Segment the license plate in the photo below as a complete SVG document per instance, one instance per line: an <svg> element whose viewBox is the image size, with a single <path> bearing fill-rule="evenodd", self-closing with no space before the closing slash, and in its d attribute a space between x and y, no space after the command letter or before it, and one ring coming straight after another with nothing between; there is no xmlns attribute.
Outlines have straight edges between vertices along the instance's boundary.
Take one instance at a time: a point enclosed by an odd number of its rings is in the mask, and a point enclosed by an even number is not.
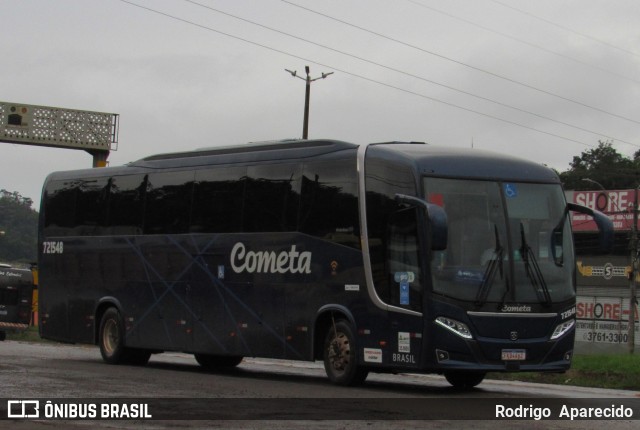
<svg viewBox="0 0 640 430"><path fill-rule="evenodd" d="M503 349L502 352L501 356L503 361L524 361L526 358L526 350L520 349Z"/></svg>

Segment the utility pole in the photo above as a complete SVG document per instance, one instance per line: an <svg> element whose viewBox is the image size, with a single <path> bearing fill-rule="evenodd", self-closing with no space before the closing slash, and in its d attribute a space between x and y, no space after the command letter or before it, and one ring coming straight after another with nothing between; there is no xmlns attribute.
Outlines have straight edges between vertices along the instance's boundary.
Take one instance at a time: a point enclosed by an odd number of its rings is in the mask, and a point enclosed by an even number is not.
<svg viewBox="0 0 640 430"><path fill-rule="evenodd" d="M638 186L634 190L633 219L632 234L630 244L630 252L632 268L631 267L630 282L630 297L629 310L628 333L628 347L630 355L634 353L635 345L635 320L636 298L636 280L638 273L638 233L637 229L638 217Z"/></svg>
<svg viewBox="0 0 640 430"><path fill-rule="evenodd" d="M308 139L308 131L309 113L310 91L311 82L313 82L319 79L324 79L335 72L323 73L322 72L321 76L312 79L310 76L310 70L309 66L305 66L306 78L297 75L297 71L293 71L286 69L284 70L288 72L293 76L306 81L305 90L305 105L304 109L303 132L303 139Z"/></svg>

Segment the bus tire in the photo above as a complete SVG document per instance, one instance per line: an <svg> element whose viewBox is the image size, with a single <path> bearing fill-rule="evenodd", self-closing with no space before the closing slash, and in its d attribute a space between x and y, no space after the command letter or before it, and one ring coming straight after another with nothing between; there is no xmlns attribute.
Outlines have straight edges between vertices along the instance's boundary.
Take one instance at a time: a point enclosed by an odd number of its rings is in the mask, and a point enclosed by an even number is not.
<svg viewBox="0 0 640 430"><path fill-rule="evenodd" d="M448 382L454 387L460 389L467 389L472 388L476 386L482 382L486 374L485 372L452 371L443 373Z"/></svg>
<svg viewBox="0 0 640 430"><path fill-rule="evenodd" d="M351 326L348 322L342 320L335 323L335 327L330 327L325 339L323 355L324 365L327 376L334 383L338 385L351 386L362 384L368 375L368 370L360 365L355 340L354 332Z"/></svg>
<svg viewBox="0 0 640 430"><path fill-rule="evenodd" d="M215 355L203 354L196 353L194 356L197 362L204 368L208 370L214 370L223 368L232 368L238 366L242 362L243 358L242 356L223 356Z"/></svg>
<svg viewBox="0 0 640 430"><path fill-rule="evenodd" d="M122 364L127 362L127 358L126 349L124 345L125 331L123 322L119 312L116 308L110 307L104 313L101 320L99 332L99 345L101 354L104 361L109 364Z"/></svg>
<svg viewBox="0 0 640 430"><path fill-rule="evenodd" d="M6 333L4 332L0 332L0 341L4 341L6 338Z"/></svg>

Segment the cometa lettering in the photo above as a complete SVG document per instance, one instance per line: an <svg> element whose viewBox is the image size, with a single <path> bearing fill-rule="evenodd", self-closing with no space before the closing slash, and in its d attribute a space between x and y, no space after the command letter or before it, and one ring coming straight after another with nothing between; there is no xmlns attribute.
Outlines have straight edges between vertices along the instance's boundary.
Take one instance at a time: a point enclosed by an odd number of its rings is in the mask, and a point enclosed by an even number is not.
<svg viewBox="0 0 640 430"><path fill-rule="evenodd" d="M531 306L523 305L504 305L502 309L502 312L531 312L532 309Z"/></svg>
<svg viewBox="0 0 640 430"><path fill-rule="evenodd" d="M231 266L235 273L281 273L279 274L291 273L310 274L312 253L307 251L299 252L296 249L296 245L292 245L289 251L282 251L278 253L274 251L248 251L242 242L238 242L233 247L231 253Z"/></svg>

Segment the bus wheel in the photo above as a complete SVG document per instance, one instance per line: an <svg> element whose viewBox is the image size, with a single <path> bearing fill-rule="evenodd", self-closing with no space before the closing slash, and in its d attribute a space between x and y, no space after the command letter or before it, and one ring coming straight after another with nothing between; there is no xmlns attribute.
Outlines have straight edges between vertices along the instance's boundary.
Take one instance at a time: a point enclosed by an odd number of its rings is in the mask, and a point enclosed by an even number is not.
<svg viewBox="0 0 640 430"><path fill-rule="evenodd" d="M214 370L222 368L232 368L238 366L242 361L244 357L238 356L223 356L203 354L194 354L196 361L204 368L210 370Z"/></svg>
<svg viewBox="0 0 640 430"><path fill-rule="evenodd" d="M456 388L463 389L473 388L482 382L486 374L485 372L476 372L454 371L446 372L445 371L444 375L447 380L450 384Z"/></svg>
<svg viewBox="0 0 640 430"><path fill-rule="evenodd" d="M0 332L0 341L4 341L6 338L6 333L4 332Z"/></svg>
<svg viewBox="0 0 640 430"><path fill-rule="evenodd" d="M110 364L117 364L124 363L126 358L124 343L124 335L125 337L124 326L120 314L116 308L110 307L104 314L101 320L99 334L99 344L102 357L104 361Z"/></svg>
<svg viewBox="0 0 640 430"><path fill-rule="evenodd" d="M337 321L334 327L330 328L325 339L324 348L324 365L327 375L332 382L341 385L358 385L365 381L368 374L368 370L360 366L355 345L355 338L351 326L345 321Z"/></svg>

